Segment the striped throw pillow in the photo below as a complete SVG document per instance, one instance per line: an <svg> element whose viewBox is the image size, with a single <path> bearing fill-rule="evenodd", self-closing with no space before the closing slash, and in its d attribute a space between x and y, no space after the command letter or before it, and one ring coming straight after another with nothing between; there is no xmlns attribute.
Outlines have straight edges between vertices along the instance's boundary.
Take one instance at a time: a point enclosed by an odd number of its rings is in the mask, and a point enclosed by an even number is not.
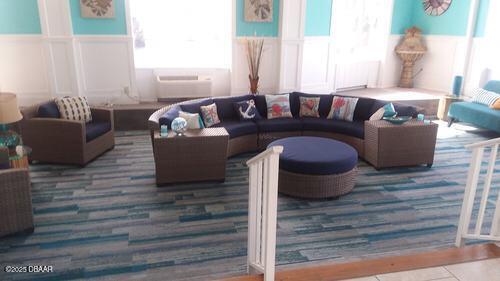
<svg viewBox="0 0 500 281"><path fill-rule="evenodd" d="M61 118L64 119L78 121L91 122L92 120L91 110L86 98L84 97L66 97L62 98L57 98L55 101L61 114Z"/></svg>
<svg viewBox="0 0 500 281"><path fill-rule="evenodd" d="M478 89L473 90L472 94L473 94L472 102L482 104L489 106L492 106L499 98L500 100L500 94L486 90L481 88L476 88Z"/></svg>

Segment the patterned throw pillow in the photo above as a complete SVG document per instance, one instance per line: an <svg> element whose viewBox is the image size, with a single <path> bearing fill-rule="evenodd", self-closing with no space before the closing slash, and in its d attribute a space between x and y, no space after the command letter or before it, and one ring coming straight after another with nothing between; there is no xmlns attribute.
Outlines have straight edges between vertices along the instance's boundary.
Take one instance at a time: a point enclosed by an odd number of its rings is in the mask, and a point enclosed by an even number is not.
<svg viewBox="0 0 500 281"><path fill-rule="evenodd" d="M265 96L267 107L267 119L282 118L293 118L290 107L289 94L282 95L267 95Z"/></svg>
<svg viewBox="0 0 500 281"><path fill-rule="evenodd" d="M60 112L61 118L63 119L79 121L83 121L87 123L92 121L91 109L87 101L86 97L65 97L63 98L57 98L55 101Z"/></svg>
<svg viewBox="0 0 500 281"><path fill-rule="evenodd" d="M215 103L209 105L200 107L201 113L206 127L210 127L219 123L220 123L220 119L219 119L217 111L217 107Z"/></svg>
<svg viewBox="0 0 500 281"><path fill-rule="evenodd" d="M238 114L239 118L241 121L246 120L258 120L262 118L256 108L254 100L247 100L245 101L237 102L233 104L233 105L235 109Z"/></svg>
<svg viewBox="0 0 500 281"><path fill-rule="evenodd" d="M472 102L486 105L490 107L499 99L500 99L500 94L486 90L481 88L476 88L478 89L473 90L472 94L473 94Z"/></svg>
<svg viewBox="0 0 500 281"><path fill-rule="evenodd" d="M204 128L204 125L202 120L199 114L197 113L190 113L182 111L179 112L179 117L186 119L187 125L186 129L200 129Z"/></svg>
<svg viewBox="0 0 500 281"><path fill-rule="evenodd" d="M393 117L397 115L397 112L396 112L393 104L392 103L388 103L376 111L369 119L371 121L376 120L380 120L384 117Z"/></svg>
<svg viewBox="0 0 500 281"><path fill-rule="evenodd" d="M300 109L299 116L302 117L320 117L319 110L320 99L319 97L315 98L305 97L300 97Z"/></svg>
<svg viewBox="0 0 500 281"><path fill-rule="evenodd" d="M335 96L332 103L331 109L327 117L329 119L333 119L349 121L353 121L354 113L358 99L359 98L355 98Z"/></svg>

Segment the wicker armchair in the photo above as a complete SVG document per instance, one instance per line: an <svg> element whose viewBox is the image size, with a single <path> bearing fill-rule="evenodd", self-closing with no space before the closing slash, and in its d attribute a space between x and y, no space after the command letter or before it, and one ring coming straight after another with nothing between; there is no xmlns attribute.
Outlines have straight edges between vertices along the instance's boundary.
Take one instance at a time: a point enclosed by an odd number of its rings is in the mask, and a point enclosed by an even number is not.
<svg viewBox="0 0 500 281"><path fill-rule="evenodd" d="M21 123L21 131L24 144L32 148L30 160L51 163L85 165L105 152L114 148L114 136L113 113L111 109L105 109L91 108L92 116L92 123L86 124L84 122L67 120L58 118L43 118L39 117L38 108L45 104L40 104L25 109L21 111L24 119ZM108 130L95 136L90 139L89 132L93 124L108 124Z"/></svg>
<svg viewBox="0 0 500 281"><path fill-rule="evenodd" d="M33 216L31 196L31 186L28 171L27 169L8 169L0 171L0 237L20 232L32 233L34 229L33 222Z"/></svg>

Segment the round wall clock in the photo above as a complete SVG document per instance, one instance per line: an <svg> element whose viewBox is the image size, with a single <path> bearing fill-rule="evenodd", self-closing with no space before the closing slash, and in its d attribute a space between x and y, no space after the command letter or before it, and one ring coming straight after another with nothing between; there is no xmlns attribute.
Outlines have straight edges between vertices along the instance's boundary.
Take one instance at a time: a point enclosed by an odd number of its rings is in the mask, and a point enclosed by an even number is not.
<svg viewBox="0 0 500 281"><path fill-rule="evenodd" d="M450 6L452 2L452 0L424 0L422 1L424 10L428 15L435 16L439 16L446 12Z"/></svg>

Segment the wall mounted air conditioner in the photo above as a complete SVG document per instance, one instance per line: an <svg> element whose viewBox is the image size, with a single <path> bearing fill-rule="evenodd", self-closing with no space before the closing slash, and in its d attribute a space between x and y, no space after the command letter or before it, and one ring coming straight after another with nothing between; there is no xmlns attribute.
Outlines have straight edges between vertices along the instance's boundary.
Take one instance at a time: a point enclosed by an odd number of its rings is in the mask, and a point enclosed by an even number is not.
<svg viewBox="0 0 500 281"><path fill-rule="evenodd" d="M160 75L156 75L156 81L157 97L159 100L173 98L199 98L212 96L212 76L192 75Z"/></svg>

